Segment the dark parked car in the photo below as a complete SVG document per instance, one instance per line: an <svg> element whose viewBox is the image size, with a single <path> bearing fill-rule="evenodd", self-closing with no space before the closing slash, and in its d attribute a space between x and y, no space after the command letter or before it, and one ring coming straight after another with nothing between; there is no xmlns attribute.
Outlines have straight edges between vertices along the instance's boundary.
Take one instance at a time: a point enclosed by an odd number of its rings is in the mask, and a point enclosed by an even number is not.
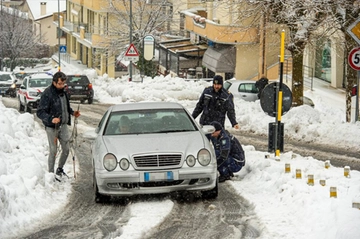
<svg viewBox="0 0 360 239"><path fill-rule="evenodd" d="M87 100L89 104L92 104L93 102L94 91L91 83L86 75L67 75L67 84L66 88L65 88L70 97L70 100L80 100L82 104L83 103Z"/></svg>

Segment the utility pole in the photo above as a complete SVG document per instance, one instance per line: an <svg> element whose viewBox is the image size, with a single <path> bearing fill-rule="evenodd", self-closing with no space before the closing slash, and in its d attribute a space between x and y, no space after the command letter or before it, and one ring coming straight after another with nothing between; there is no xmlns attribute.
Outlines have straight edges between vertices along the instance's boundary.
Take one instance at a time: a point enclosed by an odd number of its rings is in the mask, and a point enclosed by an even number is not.
<svg viewBox="0 0 360 239"><path fill-rule="evenodd" d="M2 40L3 36L3 21L4 23L3 16L3 0L1 0L1 11L0 9L1 19L0 23L1 25L0 37L1 45L1 50L0 55L1 53L0 60L0 71L4 70L3 69L3 38Z"/></svg>
<svg viewBox="0 0 360 239"><path fill-rule="evenodd" d="M130 46L132 43L132 0L130 0L130 14L129 18L130 26L129 24L130 32L129 30L130 34ZM132 81L132 61L130 61L129 68L129 81Z"/></svg>
<svg viewBox="0 0 360 239"><path fill-rule="evenodd" d="M61 35L60 22L60 0L58 0L58 30L57 28L58 32L57 30L58 34L58 52L59 50L58 57L58 61L59 65L58 67L58 71L61 71L61 66L60 51L60 39Z"/></svg>

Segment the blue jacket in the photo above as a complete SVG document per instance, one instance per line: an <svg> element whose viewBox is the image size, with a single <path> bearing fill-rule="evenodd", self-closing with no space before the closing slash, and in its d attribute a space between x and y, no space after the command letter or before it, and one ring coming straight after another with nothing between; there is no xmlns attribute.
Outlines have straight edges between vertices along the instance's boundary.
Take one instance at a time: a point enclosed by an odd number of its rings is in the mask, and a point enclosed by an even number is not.
<svg viewBox="0 0 360 239"><path fill-rule="evenodd" d="M226 160L227 160L230 155L234 160L244 162L245 165L245 156L244 151L239 141L232 135L223 129L222 129L220 134L218 138L211 137L211 140L215 150L218 164L220 164Z"/></svg>
<svg viewBox="0 0 360 239"><path fill-rule="evenodd" d="M69 99L69 97L65 91L61 92L61 93L65 94L69 115L68 119L62 119L62 113L61 100L59 94L56 89L56 88L52 83L50 86L45 89L41 96L37 111L37 117L41 119L43 123L46 127L50 127L55 128L55 124L52 123L52 119L55 118L60 117L61 121L66 120L66 124L71 125L71 116L74 112L70 106Z"/></svg>
<svg viewBox="0 0 360 239"><path fill-rule="evenodd" d="M233 99L233 95L227 91L222 88L219 92L214 92L213 86L208 86L210 87L205 88L192 114L194 120L198 115L202 113L199 123L202 125L209 125L211 122L216 121L220 123L224 128L225 119L225 115L227 115L230 121L232 126L235 126L237 123L236 119Z"/></svg>

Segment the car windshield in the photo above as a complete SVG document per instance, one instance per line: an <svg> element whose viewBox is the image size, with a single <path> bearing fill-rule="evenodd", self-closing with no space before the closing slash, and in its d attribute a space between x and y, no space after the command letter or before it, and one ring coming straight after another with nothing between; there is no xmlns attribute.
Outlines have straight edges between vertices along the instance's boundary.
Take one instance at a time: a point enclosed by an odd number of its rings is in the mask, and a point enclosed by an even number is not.
<svg viewBox="0 0 360 239"><path fill-rule="evenodd" d="M67 83L68 84L70 85L75 84L79 84L83 85L84 84L88 84L89 82L88 78L86 77L88 76L68 76Z"/></svg>
<svg viewBox="0 0 360 239"><path fill-rule="evenodd" d="M8 74L1 74L0 77L0 81L11 81L12 79L10 75Z"/></svg>
<svg viewBox="0 0 360 239"><path fill-rule="evenodd" d="M176 132L196 131L197 130L193 122L188 115L185 110L181 109L153 109L149 110L133 111L112 112L109 117L105 128L104 135L112 135L135 134L165 133Z"/></svg>
<svg viewBox="0 0 360 239"><path fill-rule="evenodd" d="M29 87L46 87L50 85L52 81L52 78L38 78L34 79L30 79L29 83Z"/></svg>

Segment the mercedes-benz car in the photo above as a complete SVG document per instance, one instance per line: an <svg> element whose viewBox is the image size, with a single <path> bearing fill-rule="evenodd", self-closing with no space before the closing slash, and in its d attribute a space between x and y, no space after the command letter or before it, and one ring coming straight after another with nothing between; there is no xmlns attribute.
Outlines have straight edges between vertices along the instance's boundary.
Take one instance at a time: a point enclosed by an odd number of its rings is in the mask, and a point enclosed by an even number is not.
<svg viewBox="0 0 360 239"><path fill-rule="evenodd" d="M103 116L95 132L86 137L94 139L91 146L93 167L93 184L96 202L107 202L112 196L127 197L138 194L156 194L176 192L196 192L204 198L212 199L217 197L218 191L217 166L215 152L206 135L215 131L214 127L210 125L200 127L183 106L177 103L165 102L145 102L141 103L127 103L111 106ZM123 124L127 122L128 130L122 130Z"/></svg>
<svg viewBox="0 0 360 239"><path fill-rule="evenodd" d="M29 75L24 78L23 82L20 87L17 94L19 105L19 111L21 112L23 111L31 113L36 110L42 93L52 82L52 76L48 74L44 73L39 73L37 74Z"/></svg>

